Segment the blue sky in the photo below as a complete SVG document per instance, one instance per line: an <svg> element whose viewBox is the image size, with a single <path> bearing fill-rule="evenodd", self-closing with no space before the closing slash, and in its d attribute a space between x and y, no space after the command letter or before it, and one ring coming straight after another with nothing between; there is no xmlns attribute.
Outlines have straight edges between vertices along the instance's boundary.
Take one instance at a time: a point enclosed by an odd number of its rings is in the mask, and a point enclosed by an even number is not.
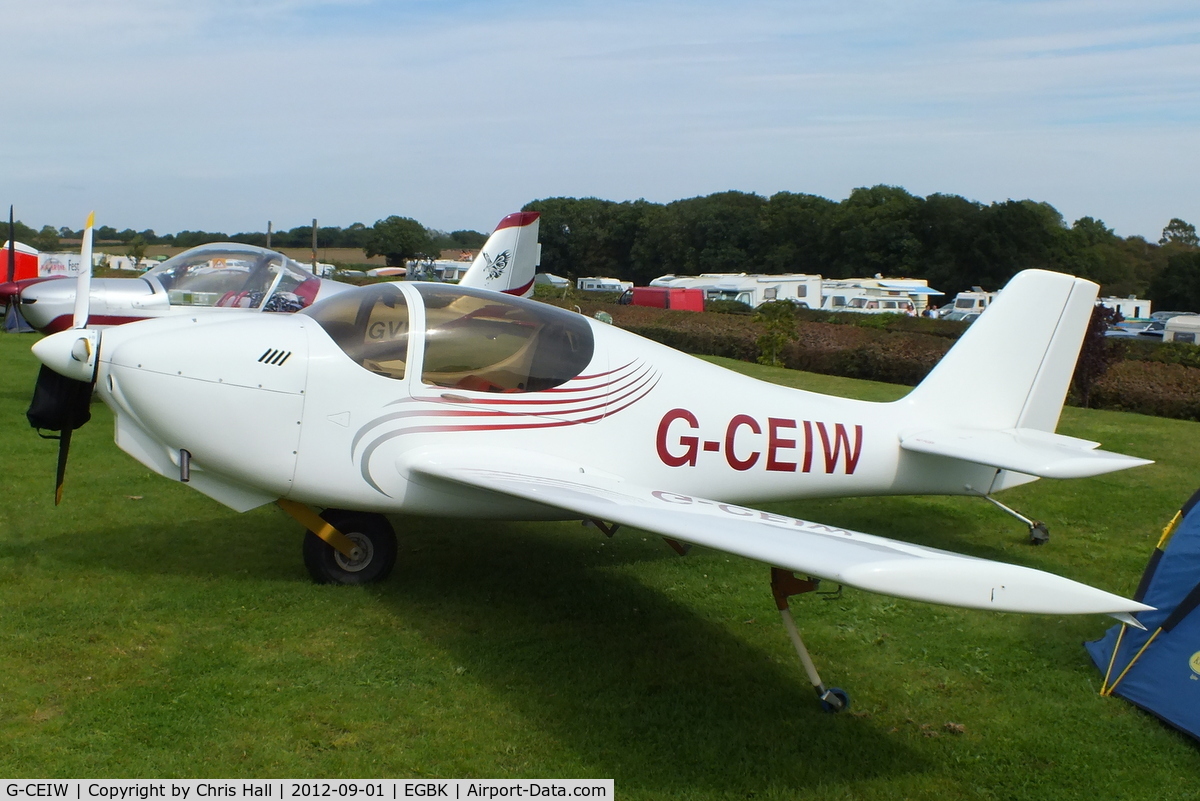
<svg viewBox="0 0 1200 801"><path fill-rule="evenodd" d="M236 231L308 224L349 225L399 213L436 228L490 230L501 217L533 199L562 195L667 201L725 190L807 192L841 200L855 187L891 183L917 194L952 193L985 202L1025 197L1050 202L1068 219L1100 217L1119 234L1156 237L1172 216L1200 224L1200 6L1193 2L874 0L862 2L726 2L470 0L42 0L3 8L6 45L0 57L10 81L0 125L0 183L26 223L77 226L94 207L100 224L172 232L185 228Z"/></svg>

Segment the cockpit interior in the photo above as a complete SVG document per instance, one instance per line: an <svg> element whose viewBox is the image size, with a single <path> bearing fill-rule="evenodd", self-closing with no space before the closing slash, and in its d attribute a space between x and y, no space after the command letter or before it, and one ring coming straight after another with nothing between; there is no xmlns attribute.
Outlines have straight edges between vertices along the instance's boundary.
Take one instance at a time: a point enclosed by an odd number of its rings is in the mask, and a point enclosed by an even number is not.
<svg viewBox="0 0 1200 801"><path fill-rule="evenodd" d="M191 249L163 262L145 273L142 277L166 292L170 305L187 306L260 308L264 311L293 312L308 307L315 298L320 287L320 280L284 254L256 246L223 243Z"/></svg>
<svg viewBox="0 0 1200 801"><path fill-rule="evenodd" d="M548 305L496 293L442 284L417 282L409 285L416 289L424 308L425 325L418 342L412 342L411 317L403 291L395 284L379 284L336 295L305 310L355 363L374 373L393 379L405 379L410 359L420 361L420 380L427 385L475 392L500 393L538 392L558 386L579 375L591 361L595 345L588 321L580 315Z"/></svg>

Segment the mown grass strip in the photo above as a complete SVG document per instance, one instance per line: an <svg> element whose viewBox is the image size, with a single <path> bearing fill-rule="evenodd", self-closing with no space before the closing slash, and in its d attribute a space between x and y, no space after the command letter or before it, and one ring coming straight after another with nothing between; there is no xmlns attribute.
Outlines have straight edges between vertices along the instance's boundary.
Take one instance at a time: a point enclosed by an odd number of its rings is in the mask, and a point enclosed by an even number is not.
<svg viewBox="0 0 1200 801"><path fill-rule="evenodd" d="M611 541L576 524L470 522L396 517L402 556L390 581L368 589L313 586L299 561L300 531L280 510L269 507L239 516L174 482L153 476L111 444L111 419L102 405L75 439L63 507L52 507L54 444L34 437L23 418L36 371L27 336L0 336L3 509L0 513L0 777L291 776L612 777L621 798L1075 798L1184 799L1193 791L1198 759L1194 743L1122 701L1098 697L1099 677L1079 644L1105 630L1108 619L996 615L922 605L849 590L836 600L795 599L794 612L825 679L851 692L852 713L833 717L820 713L777 618L763 565L700 549L680 560L655 537L626 529ZM1200 475L1200 426L1180 421L1067 408L1060 431L1158 461L1154 466L1084 481L1036 483L1005 494L1009 503L1050 523L1052 543L1031 549L1018 524L978 500L955 498L844 499L780 504L785 513L1054 571L1129 594L1166 518L1190 495ZM874 400L891 400L906 389L723 361L728 366L772 381Z"/></svg>

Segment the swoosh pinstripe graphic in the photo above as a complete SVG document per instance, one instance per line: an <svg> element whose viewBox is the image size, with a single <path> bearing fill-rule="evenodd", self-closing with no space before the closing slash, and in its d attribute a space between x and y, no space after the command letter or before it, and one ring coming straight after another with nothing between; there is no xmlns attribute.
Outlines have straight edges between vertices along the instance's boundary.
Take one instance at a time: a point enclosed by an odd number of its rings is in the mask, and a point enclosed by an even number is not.
<svg viewBox="0 0 1200 801"><path fill-rule="evenodd" d="M352 452L370 429L397 420L412 419L418 422L438 418L468 418L479 422L455 425L445 424L437 426L437 430L497 430L571 425L596 421L614 412L608 412L577 419L526 422L526 418L544 415L528 413L516 413L499 410L420 409L392 413L376 419L359 430L352 442ZM620 388L621 394L614 393L605 396L606 402L569 410L575 415L604 409L609 406L624 408L628 405L623 402L652 383L657 383L657 375L650 375L644 370L631 382ZM433 430L426 427L407 427L397 433L408 433L415 430ZM496 422L494 418L499 418L514 422ZM492 422L482 425L491 417Z"/></svg>
<svg viewBox="0 0 1200 801"><path fill-rule="evenodd" d="M518 296L522 296L534 285L534 280L532 279L521 287L502 290L503 293Z"/></svg>
<svg viewBox="0 0 1200 801"><path fill-rule="evenodd" d="M555 392L570 391L565 387L569 387L574 381L585 381L608 376L626 369L632 365L635 361L631 361L620 367L614 368L604 372L587 375L578 376L574 379L561 387L544 390L547 392Z"/></svg>
<svg viewBox="0 0 1200 801"><path fill-rule="evenodd" d="M558 415L563 411L575 415L602 410L608 406L619 404L658 377L649 375L648 370L644 370L633 379L615 392L593 397L585 400L602 399L600 403L574 407L568 410L550 410L513 412L493 409L416 409L391 413L373 420L358 431L352 441L351 449L352 453L369 430L389 422L409 419L426 420L432 418L467 418L473 420L502 418L509 420L534 416L541 417L552 414ZM600 419L606 415L602 414L598 417L592 416L579 420L565 420L565 424L585 423ZM541 427L516 423L510 426L499 425L486 430L501 430L506 427L520 428ZM444 430L481 430L476 426L457 427ZM400 433L405 433L414 429L409 428Z"/></svg>
<svg viewBox="0 0 1200 801"><path fill-rule="evenodd" d="M357 456L362 477L375 490L386 495L371 476L370 465L373 454L383 444L407 434L477 432L558 428L591 423L616 414L638 402L654 389L661 377L657 369L640 361L628 363L616 369L574 379L559 387L562 397L517 399L488 397L452 399L436 397L424 399L404 398L392 402L389 406L403 405L408 407L379 416L364 425L353 436L349 455L353 460ZM598 378L610 378L599 384L589 382Z"/></svg>

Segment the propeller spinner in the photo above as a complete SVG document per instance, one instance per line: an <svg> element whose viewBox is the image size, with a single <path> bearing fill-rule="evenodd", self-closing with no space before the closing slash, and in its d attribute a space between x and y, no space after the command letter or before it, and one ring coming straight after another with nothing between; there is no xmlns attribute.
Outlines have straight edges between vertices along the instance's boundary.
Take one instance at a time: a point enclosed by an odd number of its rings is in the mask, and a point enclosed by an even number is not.
<svg viewBox="0 0 1200 801"><path fill-rule="evenodd" d="M94 212L88 216L84 232L79 276L77 280L73 328L39 340L33 347L34 354L42 363L27 419L42 437L59 440L55 490L55 506L61 501L72 432L90 421L90 402L97 370L100 333L86 328L89 310ZM56 435L41 432L60 432Z"/></svg>

